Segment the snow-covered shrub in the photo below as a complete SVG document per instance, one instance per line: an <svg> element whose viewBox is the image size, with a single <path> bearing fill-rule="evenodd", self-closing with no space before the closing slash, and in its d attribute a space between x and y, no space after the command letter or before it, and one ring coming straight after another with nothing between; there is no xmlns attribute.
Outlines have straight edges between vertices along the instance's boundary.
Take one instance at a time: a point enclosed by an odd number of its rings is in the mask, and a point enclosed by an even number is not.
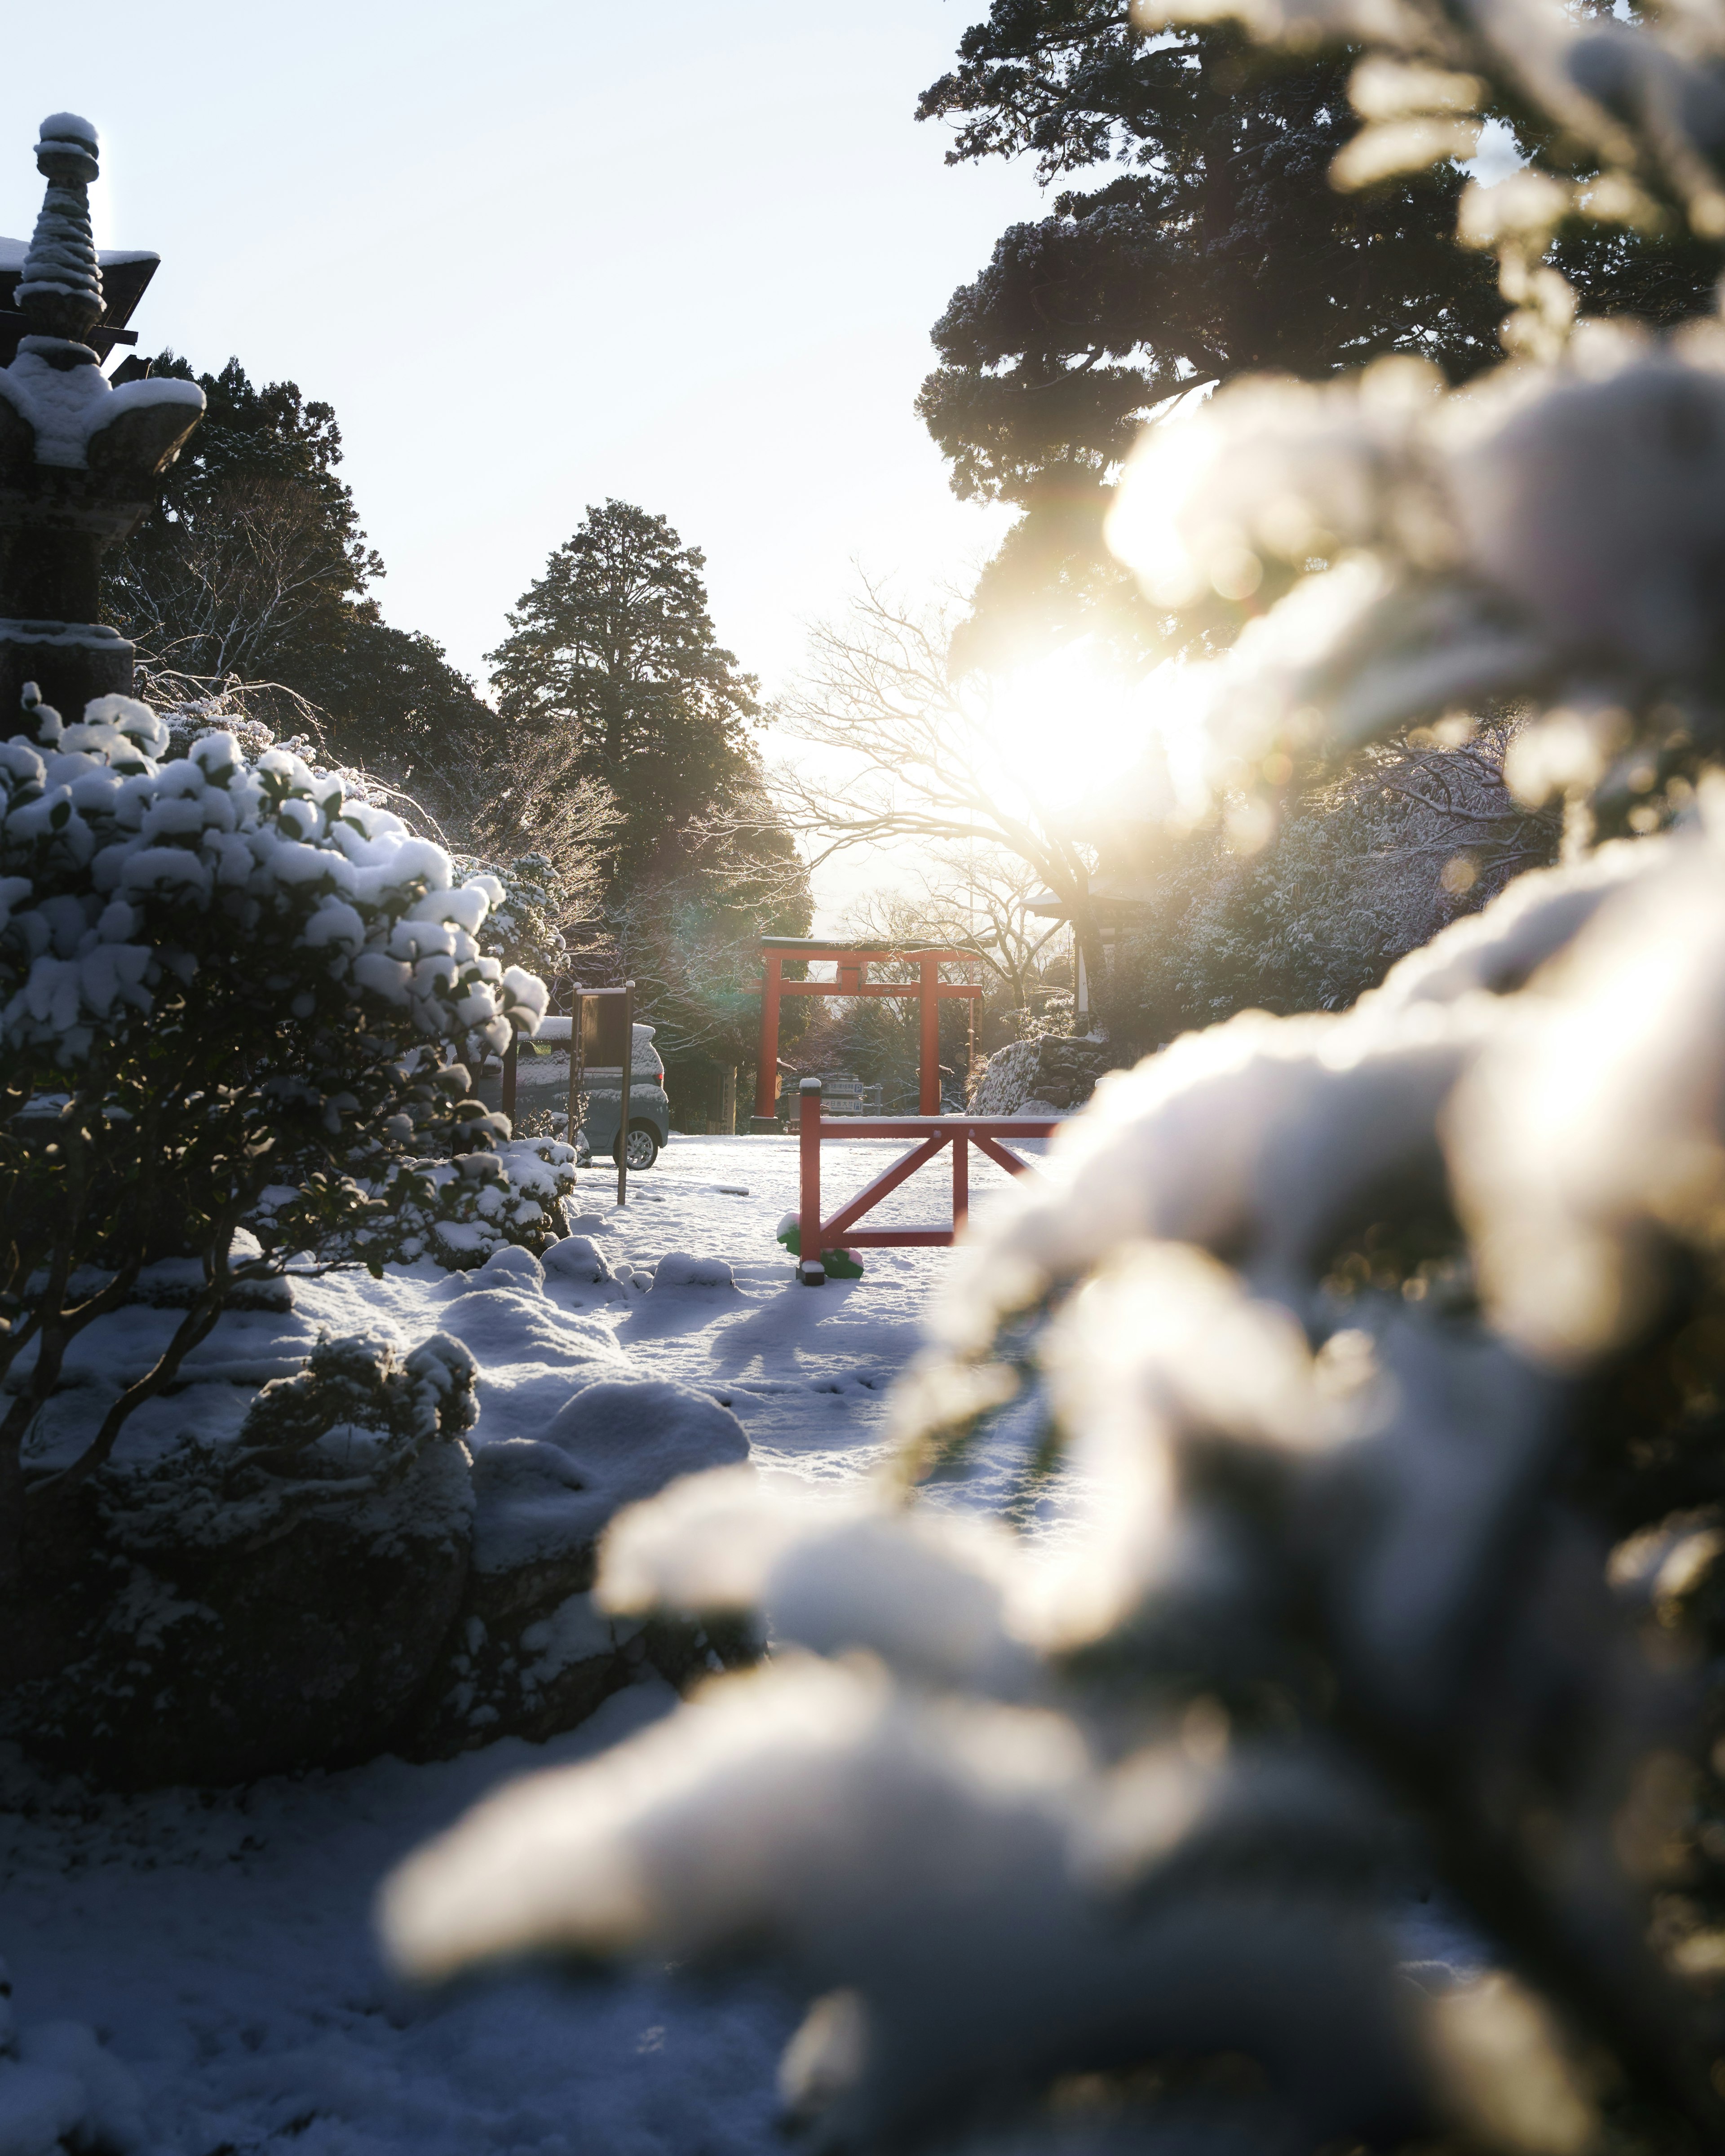
<svg viewBox="0 0 1725 2156"><path fill-rule="evenodd" d="M0 1204L7 1221L0 1375L11 1389L0 1423L0 1573L17 1562L23 1435L56 1384L68 1340L123 1299L150 1259L191 1253L203 1260L204 1284L162 1358L116 1402L84 1457L55 1481L74 1486L105 1460L132 1409L169 1384L185 1354L208 1334L234 1284L281 1270L296 1251L380 1258L417 1233L431 1250L444 1225L468 1257L503 1237L541 1240L559 1168L542 1147L514 1162L496 1149L508 1127L473 1098L464 1056L494 1052L536 1026L547 1003L542 981L481 952L477 938L500 887L483 876L455 888L448 855L388 813L349 798L341 773L318 773L279 748L249 761L225 734L203 735L185 757L162 762L167 730L154 711L123 697L99 699L74 726L27 696L29 730L0 745ZM393 1210L398 1201L416 1209L405 1227Z"/></svg>
<svg viewBox="0 0 1725 2156"><path fill-rule="evenodd" d="M385 1263L408 1263L425 1256L453 1270L473 1270L498 1250L516 1245L536 1253L547 1249L562 1234L562 1206L576 1186L576 1152L562 1141L545 1137L497 1138L488 1146L448 1158L410 1158L394 1161L364 1187L374 1203L344 1227L326 1229L317 1250L321 1258L349 1257L377 1270ZM279 1207L290 1217L303 1204L302 1193L285 1186L264 1189L254 1217L279 1246L285 1240L275 1219Z"/></svg>
<svg viewBox="0 0 1725 2156"><path fill-rule="evenodd" d="M1167 844L1143 881L1142 906L1122 925L1108 988L1111 1034L1149 1048L1247 1008L1281 1013L1345 1007L1379 981L1393 963L1462 914L1476 911L1526 868L1550 863L1558 849L1558 813L1527 810L1507 789L1502 765L1515 737L1505 726L1481 725L1464 742L1423 737L1362 751L1343 773L1283 801L1266 844L1244 847L1214 820Z"/></svg>
<svg viewBox="0 0 1725 2156"><path fill-rule="evenodd" d="M382 1915L398 1960L426 1978L519 1951L777 1963L811 2001L782 2070L786 2108L828 2148L1307 2156L1324 2148L1685 2152L1725 2139L1716 1978L1725 1964L1725 1041L1724 327L1661 343L1618 326L1578 333L1541 247L1563 216L1687 214L1702 236L1725 236L1725 11L1705 0L1640 23L1550 0L1148 0L1139 20L1233 13L1293 44L1333 33L1372 46L1353 91L1371 125L1341 179L1465 151L1483 98L1544 111L1565 167L1466 198L1464 230L1501 251L1516 364L1460 397L1405 365L1347 383L1245 385L1150 436L1117 531L1158 605L1264 611L1195 679L1158 779L1175 811L1284 783L1304 763L1488 695L1527 701L1508 778L1524 802L1564 797L1570 854L1445 929L1345 1014L1241 1014L1117 1075L957 1249L930 1347L896 1394L900 1481L845 1504L705 1476L618 1522L595 1594L613 1611L750 1612L775 1656L605 1757L504 1792L397 1875ZM994 1488L1019 1460L1015 1520L1034 1519L1062 1459L1063 1531L1039 1541L908 1499L917 1480ZM1469 1933L1441 1969L1408 1936L1419 1887Z"/></svg>
<svg viewBox="0 0 1725 2156"><path fill-rule="evenodd" d="M17 2026L11 2002L12 1988L4 1963L0 1961L0 2150L6 2156L62 2156L69 2148L81 2156L125 2156L146 2144L141 2092L131 2074L103 2047L95 2033L84 2024L62 2020Z"/></svg>
<svg viewBox="0 0 1725 2156"><path fill-rule="evenodd" d="M327 1459L331 1473L352 1474L357 1460L369 1469L433 1441L460 1436L477 1421L475 1359L464 1346L439 1333L404 1358L386 1337L349 1336L321 1339L300 1373L265 1384L249 1410L237 1440L236 1456L252 1453L254 1464L264 1472L310 1476L323 1471L318 1463Z"/></svg>
<svg viewBox="0 0 1725 2156"><path fill-rule="evenodd" d="M821 1263L829 1280L861 1278L865 1269L855 1252L847 1248L836 1248L821 1252ZM800 1257L800 1220L794 1212L783 1214L775 1230L775 1240L793 1258Z"/></svg>
<svg viewBox="0 0 1725 2156"><path fill-rule="evenodd" d="M670 1252L661 1257L654 1269L654 1286L658 1289L696 1288L734 1290L737 1285L731 1266L724 1259L715 1256L699 1257L686 1252Z"/></svg>
<svg viewBox="0 0 1725 2156"><path fill-rule="evenodd" d="M1101 1075L1120 1060L1103 1040L1089 1037L1073 1039L1044 1031L997 1050L976 1071L968 1103L973 1114L1046 1116L1066 1111L1087 1099Z"/></svg>
<svg viewBox="0 0 1725 2156"><path fill-rule="evenodd" d="M290 1517L332 1504L346 1508L402 1481L429 1447L459 1440L478 1420L475 1358L460 1342L437 1333L405 1357L387 1335L322 1337L300 1373L265 1384L250 1406L236 1438L212 1446L189 1442L110 1478L100 1499L121 1548L134 1555L274 1537Z"/></svg>
<svg viewBox="0 0 1725 2156"><path fill-rule="evenodd" d="M498 885L500 893L480 932L482 946L509 963L520 965L550 981L563 972L567 963L562 924L571 910L571 894L552 862L544 854L531 853L508 860L465 858L458 864L470 875L485 875Z"/></svg>
<svg viewBox="0 0 1725 2156"><path fill-rule="evenodd" d="M609 1263L594 1240L585 1234L572 1233L559 1240L545 1255L545 1268L548 1274L569 1282L584 1285L598 1285L608 1282L614 1276Z"/></svg>
<svg viewBox="0 0 1725 2156"><path fill-rule="evenodd" d="M470 1568L475 1504L467 1433L477 1418L475 1358L458 1339L436 1333L408 1354L380 1332L320 1340L305 1368L264 1387L236 1433L195 1419L168 1445L121 1453L85 1491L83 1563L69 1564L61 1534L63 1576L49 1578L34 1541L27 1554L34 1597L19 1623L28 1645L0 1644L0 1731L36 1756L125 1786L233 1784L290 1768L362 1760L408 1736L460 1608Z"/></svg>
<svg viewBox="0 0 1725 2156"><path fill-rule="evenodd" d="M1052 1105L1041 1101L1036 1093L1035 1081L1040 1065L1040 1038L1012 1040L983 1062L977 1073L967 1103L971 1113L992 1116L1053 1112Z"/></svg>

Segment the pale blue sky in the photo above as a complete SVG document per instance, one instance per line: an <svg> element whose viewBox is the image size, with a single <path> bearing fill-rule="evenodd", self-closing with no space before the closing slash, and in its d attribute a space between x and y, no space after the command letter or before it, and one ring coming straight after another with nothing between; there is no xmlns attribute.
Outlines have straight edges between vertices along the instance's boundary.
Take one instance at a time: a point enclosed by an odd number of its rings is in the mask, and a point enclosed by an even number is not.
<svg viewBox="0 0 1725 2156"><path fill-rule="evenodd" d="M954 285L980 268L997 234L1040 202L1028 168L942 167L945 131L911 121L916 93L943 68L987 0L732 0L630 4L308 0L290 7L86 3L13 12L0 93L0 230L26 236L41 194L29 151L44 113L81 110L102 130L105 171L96 213L103 244L154 247L164 262L136 321L145 351L170 345L210 368L237 352L255 379L285 376L335 405L345 434L347 476L389 572L379 594L390 620L435 634L470 670L503 631L503 614L592 501L614 493L664 512L706 555L717 627L769 687L797 658L800 619L829 610L844 592L850 555L917 577L981 557L998 524L956 504L910 403L932 359L927 333Z"/></svg>

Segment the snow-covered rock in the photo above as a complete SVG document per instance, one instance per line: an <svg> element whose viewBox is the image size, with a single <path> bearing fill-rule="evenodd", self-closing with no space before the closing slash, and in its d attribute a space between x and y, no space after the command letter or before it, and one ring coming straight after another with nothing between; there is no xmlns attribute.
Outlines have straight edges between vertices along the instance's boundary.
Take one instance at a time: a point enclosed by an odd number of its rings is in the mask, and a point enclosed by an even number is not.
<svg viewBox="0 0 1725 2156"><path fill-rule="evenodd" d="M642 1377L600 1314L626 1296L592 1236L551 1245L547 1261L506 1245L470 1272L445 1275L425 1260L349 1293L343 1307L366 1328L327 1337L291 1304L227 1313L187 1366L187 1389L139 1416L110 1467L74 1499L95 1557L56 1606L41 1640L0 1642L0 1727L43 1758L126 1786L228 1784L287 1768L355 1761L390 1748L439 1757L506 1733L542 1738L572 1727L648 1661L678 1681L712 1650L696 1626L614 1625L590 1603L596 1540L617 1510L685 1474L747 1459L748 1444L734 1414L706 1393ZM63 1412L49 1419L31 1456L39 1471L76 1457L114 1394L155 1358L183 1299L172 1264L153 1269L148 1299L102 1320L78 1342ZM682 1270L731 1283L723 1261L682 1259Z"/></svg>
<svg viewBox="0 0 1725 2156"><path fill-rule="evenodd" d="M543 1254L543 1263L547 1274L580 1285L598 1285L609 1281L614 1276L609 1264L592 1236L583 1234L572 1234L557 1240Z"/></svg>
<svg viewBox="0 0 1725 2156"><path fill-rule="evenodd" d="M124 2156L145 2141L141 2092L131 2074L105 2049L88 2025L63 2020L15 2029L10 2001L12 1988L4 1962L0 1960L0 2156L60 2156L69 2148L80 2156Z"/></svg>
<svg viewBox="0 0 1725 2156"><path fill-rule="evenodd" d="M732 1268L725 1260L716 1257L697 1257L685 1252L672 1252L661 1258L654 1270L653 1278L655 1289L703 1288L734 1289L736 1285Z"/></svg>
<svg viewBox="0 0 1725 2156"><path fill-rule="evenodd" d="M1105 1042L1049 1035L1008 1044L988 1060L974 1083L968 1104L970 1113L999 1116L1052 1116L1084 1103L1113 1059Z"/></svg>
<svg viewBox="0 0 1725 2156"><path fill-rule="evenodd" d="M457 1342L439 1333L404 1358L385 1335L321 1341L304 1370L263 1387L235 1438L213 1441L194 1429L160 1457L116 1468L74 1495L100 1522L59 1636L69 1646L7 1695L3 1726L40 1753L131 1786L234 1783L296 1765L341 1763L375 1755L411 1716L458 1609L469 1567L474 1500L464 1435L475 1418L474 1358Z"/></svg>
<svg viewBox="0 0 1725 2156"><path fill-rule="evenodd" d="M428 1694L429 1707L410 1743L416 1756L443 1756L506 1732L541 1738L573 1726L649 1661L676 1682L716 1651L696 1627L657 1625L645 1638L641 1620L608 1617L592 1599L598 1541L618 1511L692 1473L747 1460L749 1444L735 1414L707 1395L667 1381L604 1377L584 1385L536 1437L510 1437L476 1448L471 1475L477 1502L471 1570L461 1614Z"/></svg>

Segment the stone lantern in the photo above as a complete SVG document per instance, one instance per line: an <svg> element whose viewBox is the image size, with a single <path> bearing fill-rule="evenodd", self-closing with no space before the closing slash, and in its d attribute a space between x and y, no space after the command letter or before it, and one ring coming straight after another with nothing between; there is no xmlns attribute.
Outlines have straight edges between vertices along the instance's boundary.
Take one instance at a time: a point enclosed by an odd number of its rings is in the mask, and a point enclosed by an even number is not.
<svg viewBox="0 0 1725 2156"><path fill-rule="evenodd" d="M131 692L134 646L97 621L100 557L107 547L132 532L153 503L155 478L174 459L203 413L204 398L194 384L171 379L109 382L90 340L106 309L90 222L87 188L98 172L96 131L85 120L59 113L44 121L35 158L48 186L13 302L25 324L13 360L0 371L0 721L18 711L21 689L30 680L69 722L80 718L90 697Z"/></svg>

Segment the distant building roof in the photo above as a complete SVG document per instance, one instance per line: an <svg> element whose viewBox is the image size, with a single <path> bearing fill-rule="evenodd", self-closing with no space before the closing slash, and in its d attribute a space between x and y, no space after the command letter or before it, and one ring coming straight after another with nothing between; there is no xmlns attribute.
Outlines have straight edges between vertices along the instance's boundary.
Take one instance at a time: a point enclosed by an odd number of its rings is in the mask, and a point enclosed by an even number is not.
<svg viewBox="0 0 1725 2156"><path fill-rule="evenodd" d="M1144 906L1153 903L1150 891L1111 880L1098 880L1091 885L1089 894L1094 906L1101 909ZM1070 921L1072 913L1070 902L1050 891L1040 891L1024 903L1026 913L1057 921Z"/></svg>

